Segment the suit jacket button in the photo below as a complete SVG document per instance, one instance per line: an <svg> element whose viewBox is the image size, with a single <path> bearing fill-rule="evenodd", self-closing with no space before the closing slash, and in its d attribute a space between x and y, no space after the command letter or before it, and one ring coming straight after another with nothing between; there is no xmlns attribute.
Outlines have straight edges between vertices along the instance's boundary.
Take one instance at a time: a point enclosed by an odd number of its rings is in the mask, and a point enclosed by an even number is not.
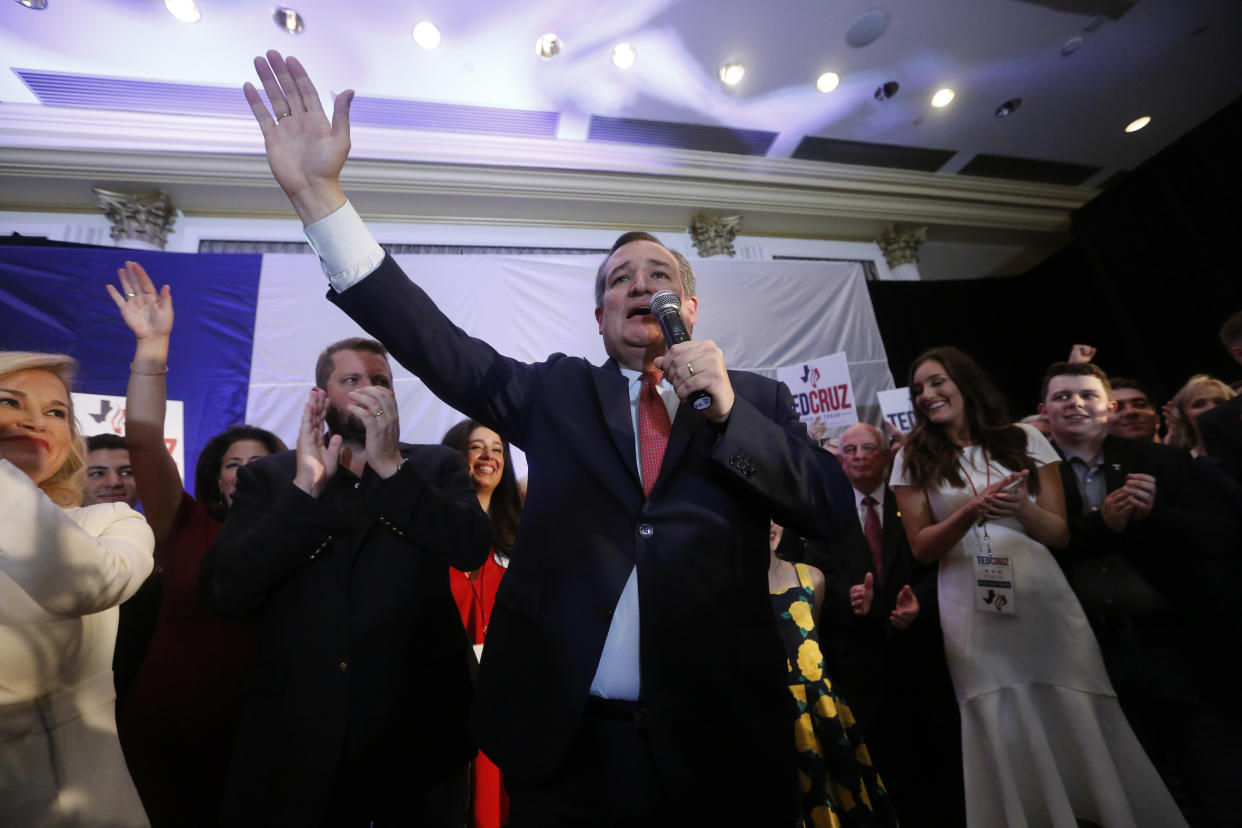
<svg viewBox="0 0 1242 828"><path fill-rule="evenodd" d="M639 525L638 529L640 536L646 539L652 537L654 533L654 527L650 524L644 523Z"/></svg>
<svg viewBox="0 0 1242 828"><path fill-rule="evenodd" d="M614 614L614 610L610 608L603 608L598 611L599 618L606 622L610 622Z"/></svg>

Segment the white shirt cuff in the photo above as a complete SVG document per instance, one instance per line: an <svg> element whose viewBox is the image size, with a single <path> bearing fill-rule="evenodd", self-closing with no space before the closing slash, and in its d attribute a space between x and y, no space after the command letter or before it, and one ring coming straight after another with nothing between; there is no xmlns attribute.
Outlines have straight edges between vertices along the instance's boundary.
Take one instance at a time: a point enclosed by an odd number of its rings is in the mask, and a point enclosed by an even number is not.
<svg viewBox="0 0 1242 828"><path fill-rule="evenodd" d="M312 248L321 261L321 265L333 289L339 293L344 291L377 269L384 259L385 253L371 234L350 202L346 201L339 209L303 229Z"/></svg>

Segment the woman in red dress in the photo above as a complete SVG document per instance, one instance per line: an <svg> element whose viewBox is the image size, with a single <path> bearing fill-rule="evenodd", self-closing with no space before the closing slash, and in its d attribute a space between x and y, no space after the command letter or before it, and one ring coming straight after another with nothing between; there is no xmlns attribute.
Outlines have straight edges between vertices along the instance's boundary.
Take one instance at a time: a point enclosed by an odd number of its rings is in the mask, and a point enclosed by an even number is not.
<svg viewBox="0 0 1242 828"><path fill-rule="evenodd" d="M445 435L441 443L459 450L465 455L469 474L482 507L489 514L492 530L492 550L483 566L469 573L450 568L450 584L467 632L480 657L499 582L507 568L522 509L521 496L513 468L508 444L494 431L472 420L465 420L452 427ZM508 801L500 771L481 751L473 764L470 828L498 828L508 822Z"/></svg>
<svg viewBox="0 0 1242 828"><path fill-rule="evenodd" d="M222 619L210 612L198 596L198 564L218 534L234 492L239 467L286 448L275 434L252 426L236 425L211 439L201 451L196 469L194 497L184 491L179 471L164 442L167 361L174 314L169 285L158 291L142 266L129 261L118 273L120 290L108 285L108 291L137 342L127 390L126 440L143 510L155 536L155 573L143 588L159 603L149 641L133 641L126 661L138 665L127 694L118 704L118 729L128 765L153 828L214 828L230 759L243 690L255 639L251 623ZM122 630L127 620L122 606Z"/></svg>

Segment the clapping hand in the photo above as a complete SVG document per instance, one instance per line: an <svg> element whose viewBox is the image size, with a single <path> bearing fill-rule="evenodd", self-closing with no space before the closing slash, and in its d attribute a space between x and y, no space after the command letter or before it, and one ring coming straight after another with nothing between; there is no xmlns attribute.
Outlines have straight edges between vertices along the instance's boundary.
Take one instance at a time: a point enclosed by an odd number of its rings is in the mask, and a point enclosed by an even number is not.
<svg viewBox="0 0 1242 828"><path fill-rule="evenodd" d="M874 581L872 573L868 572L865 576L862 584L851 586L849 592L852 611L856 616L865 616L869 614L874 595Z"/></svg>
<svg viewBox="0 0 1242 828"><path fill-rule="evenodd" d="M911 588L908 584L903 586L897 597L896 606L890 614L890 623L893 628L899 630L905 630L916 620L920 610L919 601Z"/></svg>
<svg viewBox="0 0 1242 828"><path fill-rule="evenodd" d="M312 388L305 406L298 434L296 449L297 458L294 485L314 497L318 497L326 484L335 474L338 467L343 437L334 434L325 445L324 438L324 424L329 402L326 394L322 389Z"/></svg>
<svg viewBox="0 0 1242 828"><path fill-rule="evenodd" d="M349 396L354 402L348 406L348 411L364 424L366 430L365 449L368 465L382 478L386 479L396 472L403 460L399 448L399 420L395 395L391 389L380 385L372 385L350 392Z"/></svg>

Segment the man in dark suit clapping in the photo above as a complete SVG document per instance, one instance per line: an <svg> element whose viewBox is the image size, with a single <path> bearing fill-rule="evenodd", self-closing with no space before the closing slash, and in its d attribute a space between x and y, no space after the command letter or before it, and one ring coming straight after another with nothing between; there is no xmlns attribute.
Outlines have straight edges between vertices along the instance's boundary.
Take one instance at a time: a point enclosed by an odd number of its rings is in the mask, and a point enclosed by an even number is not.
<svg viewBox="0 0 1242 828"><path fill-rule="evenodd" d="M879 429L861 422L846 429L838 438L842 467L852 486L857 516L841 539L828 543L808 542L808 559L826 573L826 597L818 624L830 675L854 713L903 825L952 825L964 821L958 713L945 663L939 625L935 566L923 566L913 559L894 497L885 482L891 454Z"/></svg>

